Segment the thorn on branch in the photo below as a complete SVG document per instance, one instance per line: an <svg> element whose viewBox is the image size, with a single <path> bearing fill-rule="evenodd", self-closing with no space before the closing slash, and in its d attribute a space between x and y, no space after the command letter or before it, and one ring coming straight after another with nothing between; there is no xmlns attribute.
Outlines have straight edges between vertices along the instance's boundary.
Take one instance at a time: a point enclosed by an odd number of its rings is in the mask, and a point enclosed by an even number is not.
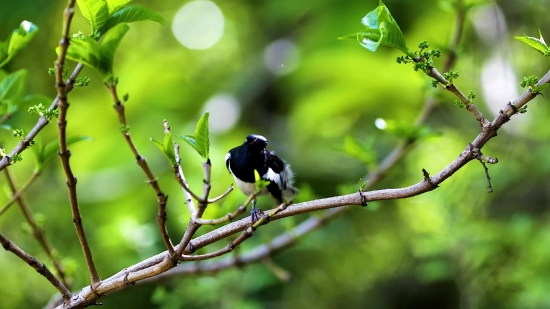
<svg viewBox="0 0 550 309"><path fill-rule="evenodd" d="M433 183L428 172L423 168L422 170L424 178L424 181L428 183L433 187L435 188L440 187L437 184Z"/></svg>

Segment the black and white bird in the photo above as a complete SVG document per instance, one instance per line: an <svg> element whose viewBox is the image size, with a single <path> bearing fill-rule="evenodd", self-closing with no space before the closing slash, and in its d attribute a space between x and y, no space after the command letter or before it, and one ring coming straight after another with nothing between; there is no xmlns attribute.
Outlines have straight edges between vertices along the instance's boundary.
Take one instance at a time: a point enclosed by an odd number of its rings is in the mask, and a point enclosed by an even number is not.
<svg viewBox="0 0 550 309"><path fill-rule="evenodd" d="M265 149L268 143L266 138L260 135L254 134L249 134L243 144L230 150L225 157L226 166L229 172L233 176L238 188L246 195L254 194L255 188L255 179L254 170L257 170L261 178L270 182L268 186L258 195L264 195L270 193L278 205L283 202L283 198L290 199L299 193L298 189L292 186L292 180L293 174L288 164L277 156L274 152L270 152ZM253 220L255 220L256 214L255 203L257 202L254 199L252 212Z"/></svg>

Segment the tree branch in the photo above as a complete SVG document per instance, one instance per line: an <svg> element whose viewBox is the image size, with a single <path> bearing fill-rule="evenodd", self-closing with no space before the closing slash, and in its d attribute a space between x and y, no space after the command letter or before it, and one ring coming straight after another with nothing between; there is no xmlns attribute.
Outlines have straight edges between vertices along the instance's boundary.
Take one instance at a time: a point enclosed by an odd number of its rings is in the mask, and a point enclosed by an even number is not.
<svg viewBox="0 0 550 309"><path fill-rule="evenodd" d="M64 11L64 19L61 39L59 43L60 47L59 55L55 63L56 87L58 94L59 117L58 118L58 130L60 149L58 153L66 176L69 195L69 200L72 212L72 216L78 238L83 251L92 284L98 283L100 280L85 233L83 226L77 199L76 185L77 181L72 172L69 161L71 154L67 147L66 134L66 128L67 124L66 117L69 104L67 100L67 94L65 81L63 79L63 68L65 60L65 56L70 42L68 36L71 21L74 14L74 10L75 0L69 0L67 7Z"/></svg>
<svg viewBox="0 0 550 309"><path fill-rule="evenodd" d="M34 216L24 197L20 194L16 199L19 205L27 222L31 228L32 234L38 242L54 266L63 284L70 290L66 274L60 261L55 257L53 248L47 239L43 230L36 221ZM17 191L17 187L15 179L11 172L10 168L4 169L10 189L14 195L21 193L23 190ZM37 175L35 172L33 175Z"/></svg>
<svg viewBox="0 0 550 309"><path fill-rule="evenodd" d="M465 165L476 157L468 146L461 154L446 167L434 176L422 180L418 183L408 187L397 189L388 189L357 193L310 201L297 204L274 215L272 220L314 211L350 205L361 205L365 199L369 202L381 200L400 199L414 196L431 191ZM139 281L156 276L175 266L169 254L165 251L125 269L103 281L92 291L90 287L86 287L73 297L70 304L61 305L57 308L71 308L75 306L87 306L95 303L99 296L116 290ZM221 239L228 237L245 229L251 225L251 218L244 218L196 238L188 244L196 250ZM511 115L518 112L509 103L506 108L486 127L482 130L471 144L480 150L492 137L496 136L497 130L509 120ZM537 96L528 91L515 101L515 105L525 104ZM550 82L550 71L538 82L541 84ZM176 251L182 248L175 247Z"/></svg>
<svg viewBox="0 0 550 309"><path fill-rule="evenodd" d="M45 265L24 251L0 233L0 243L6 251L10 251L21 259L43 276L60 292L65 302L65 303L69 303L71 299L72 294L48 269Z"/></svg>
<svg viewBox="0 0 550 309"><path fill-rule="evenodd" d="M125 116L125 107L119 99L117 94L116 83L112 84L105 83L112 97L114 104L114 108L117 113L119 120L121 133L126 141L132 153L136 159L136 163L141 167L147 178L148 182L156 193L158 206L157 221L161 236L165 245L169 251L173 250L173 246L170 239L165 225L166 219L166 209L167 197L161 190L157 179L153 174L147 163L146 159L139 153L130 135Z"/></svg>
<svg viewBox="0 0 550 309"><path fill-rule="evenodd" d="M11 158L16 155L21 153L29 147L29 142L33 140L37 135L49 122L44 116L41 116L35 125L27 135L24 140L20 141L14 148L9 155L4 157L0 159L0 171L5 168L11 164ZM78 63L70 77L67 81L65 88L65 92L68 93L74 89L74 84L78 75L83 68L83 64ZM59 98L59 94L54 100L48 109L49 112L58 108Z"/></svg>

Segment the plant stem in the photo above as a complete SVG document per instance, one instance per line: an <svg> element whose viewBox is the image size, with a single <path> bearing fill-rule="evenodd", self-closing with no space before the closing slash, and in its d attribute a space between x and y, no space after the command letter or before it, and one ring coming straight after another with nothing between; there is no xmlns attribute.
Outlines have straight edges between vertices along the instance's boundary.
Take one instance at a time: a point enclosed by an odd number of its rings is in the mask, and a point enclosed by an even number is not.
<svg viewBox="0 0 550 309"><path fill-rule="evenodd" d="M71 154L67 147L66 134L66 128L67 124L66 117L69 104L67 100L67 94L65 81L63 79L63 68L65 61L65 56L70 42L68 35L71 21L74 14L74 10L75 0L69 0L67 7L64 11L64 19L61 39L59 43L60 47L59 55L55 63L56 87L58 94L58 105L59 109L58 126L58 130L60 149L58 153L65 173L66 178L73 221L80 244L84 254L92 285L101 281L94 263L92 255L85 233L83 226L78 203L76 188L77 181L71 169L69 161Z"/></svg>

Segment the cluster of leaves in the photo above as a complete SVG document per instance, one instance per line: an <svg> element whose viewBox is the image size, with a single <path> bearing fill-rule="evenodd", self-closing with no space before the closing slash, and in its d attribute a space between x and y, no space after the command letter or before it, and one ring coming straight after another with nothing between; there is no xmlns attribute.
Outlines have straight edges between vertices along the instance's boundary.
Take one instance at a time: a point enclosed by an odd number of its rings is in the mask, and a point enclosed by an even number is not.
<svg viewBox="0 0 550 309"><path fill-rule="evenodd" d="M135 6L123 7L132 0L76 0L82 14L91 28L91 33L87 36L81 33L77 33L71 37L69 46L66 57L71 60L82 63L87 66L99 72L107 83L112 84L117 83L113 73L113 61L115 52L119 44L123 37L129 29L128 23L140 21L153 21L165 25L165 20L157 13L147 8L139 6ZM103 39L100 44L98 41L103 35ZM86 83L86 81L81 81L80 84ZM58 54L60 49L58 46L57 50Z"/></svg>
<svg viewBox="0 0 550 309"><path fill-rule="evenodd" d="M414 56L409 55L397 57L396 61L400 64L403 63L403 64L412 63L415 71L420 70L424 72L429 72L433 66L434 58L437 58L441 56L441 52L439 49L431 50L426 50L430 47L427 41L422 41L418 46L420 50L414 53ZM436 87L437 83L436 84L434 87Z"/></svg>

